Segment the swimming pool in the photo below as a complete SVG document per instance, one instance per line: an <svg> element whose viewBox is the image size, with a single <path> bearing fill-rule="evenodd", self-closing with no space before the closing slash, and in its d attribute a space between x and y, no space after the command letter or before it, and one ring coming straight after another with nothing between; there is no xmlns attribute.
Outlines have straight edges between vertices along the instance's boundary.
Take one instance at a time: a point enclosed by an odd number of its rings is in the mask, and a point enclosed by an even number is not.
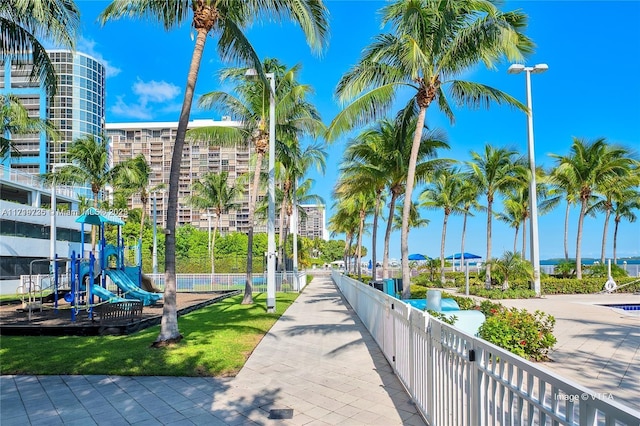
<svg viewBox="0 0 640 426"><path fill-rule="evenodd" d="M640 304L605 304L603 305L599 305L601 306L610 307L618 309L621 309L625 311L640 311Z"/></svg>

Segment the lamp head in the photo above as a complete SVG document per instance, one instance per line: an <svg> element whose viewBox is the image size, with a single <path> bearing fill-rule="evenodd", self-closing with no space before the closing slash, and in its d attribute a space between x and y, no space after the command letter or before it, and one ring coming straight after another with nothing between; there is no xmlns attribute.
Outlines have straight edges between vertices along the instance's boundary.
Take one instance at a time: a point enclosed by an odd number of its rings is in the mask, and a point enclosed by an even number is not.
<svg viewBox="0 0 640 426"><path fill-rule="evenodd" d="M544 64L537 64L532 68L531 73L542 73L548 70L548 65L543 63Z"/></svg>
<svg viewBox="0 0 640 426"><path fill-rule="evenodd" d="M507 73L510 74L516 74L520 73L525 70L525 66L522 64L513 64L508 68Z"/></svg>

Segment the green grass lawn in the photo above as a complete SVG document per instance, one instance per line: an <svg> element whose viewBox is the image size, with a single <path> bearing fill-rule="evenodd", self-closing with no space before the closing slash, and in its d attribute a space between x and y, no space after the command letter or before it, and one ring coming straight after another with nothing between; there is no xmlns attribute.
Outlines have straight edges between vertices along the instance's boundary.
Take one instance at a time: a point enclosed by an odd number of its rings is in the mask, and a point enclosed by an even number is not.
<svg viewBox="0 0 640 426"><path fill-rule="evenodd" d="M177 376L223 376L236 375L261 339L299 294L293 293L277 293L276 314L266 313L266 293L254 294L254 305L241 305L242 294L222 301L179 318L179 328L184 337L180 343L168 347L155 349L150 346L159 334L159 325L128 336L94 336L90 337L68 336L61 337L39 336L1 336L0 341L0 374L38 374L42 375L63 374L148 375Z"/></svg>

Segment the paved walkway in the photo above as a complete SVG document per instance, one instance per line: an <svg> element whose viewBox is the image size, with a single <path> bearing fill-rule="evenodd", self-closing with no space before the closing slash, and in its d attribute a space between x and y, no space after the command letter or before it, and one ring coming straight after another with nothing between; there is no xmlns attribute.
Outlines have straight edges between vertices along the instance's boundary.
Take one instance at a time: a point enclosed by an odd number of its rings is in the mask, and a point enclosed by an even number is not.
<svg viewBox="0 0 640 426"><path fill-rule="evenodd" d="M542 366L568 379L587 387L606 398L611 398L640 412L640 311L628 312L600 305L609 304L640 304L640 295L619 294L564 295L546 295L539 299L500 300L505 306L524 308L531 312L540 310L554 316L556 320L554 331L557 341L553 351L550 355L552 362L541 363Z"/></svg>
<svg viewBox="0 0 640 426"><path fill-rule="evenodd" d="M424 425L422 419L371 336L344 300L328 276L317 276L262 340L238 375L233 378L83 376L0 376L0 422L2 426L19 425L154 425L160 424L183 425L338 425Z"/></svg>

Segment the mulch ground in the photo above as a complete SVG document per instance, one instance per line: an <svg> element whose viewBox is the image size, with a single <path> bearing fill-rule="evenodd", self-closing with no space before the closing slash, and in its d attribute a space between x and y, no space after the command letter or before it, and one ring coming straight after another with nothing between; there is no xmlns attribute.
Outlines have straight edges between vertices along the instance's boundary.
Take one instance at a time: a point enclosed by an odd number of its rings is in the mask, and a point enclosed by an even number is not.
<svg viewBox="0 0 640 426"><path fill-rule="evenodd" d="M46 302L42 304L42 309L33 308L31 312L31 317L29 320L29 309L20 302L3 302L0 306L0 326L7 325L26 325L48 327L57 327L67 325L91 325L92 321L88 316L86 308L77 313L75 323L71 319L71 305L62 299L58 300L58 308L57 313L54 309L54 304L51 302ZM177 301L177 309L179 310L196 306L221 296L221 293L177 293L176 297ZM142 320L155 317L162 315L163 306L162 299L154 305L148 306L144 306L142 312Z"/></svg>

